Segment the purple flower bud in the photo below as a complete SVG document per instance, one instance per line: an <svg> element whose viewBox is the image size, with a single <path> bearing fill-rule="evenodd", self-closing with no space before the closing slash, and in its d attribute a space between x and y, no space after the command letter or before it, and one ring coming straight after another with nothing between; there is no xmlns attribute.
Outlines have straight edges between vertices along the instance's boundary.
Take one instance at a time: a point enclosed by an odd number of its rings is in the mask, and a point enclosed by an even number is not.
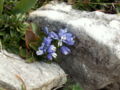
<svg viewBox="0 0 120 90"><path fill-rule="evenodd" d="M69 47L63 46L59 49L61 50L62 54L67 55L72 51L68 48Z"/></svg>
<svg viewBox="0 0 120 90"><path fill-rule="evenodd" d="M50 36L53 40L54 39L58 40L58 35L54 32L50 32L49 34L49 38Z"/></svg>
<svg viewBox="0 0 120 90"><path fill-rule="evenodd" d="M44 46L49 46L51 44L52 40L50 37L45 37L43 43L46 45Z"/></svg>
<svg viewBox="0 0 120 90"><path fill-rule="evenodd" d="M67 41L62 41L68 45L74 45L75 43L74 39L73 41L69 40L65 40Z"/></svg>
<svg viewBox="0 0 120 90"><path fill-rule="evenodd" d="M51 54L48 54L47 57L49 60L52 60L53 58Z"/></svg>
<svg viewBox="0 0 120 90"><path fill-rule="evenodd" d="M58 34L60 37L64 35L66 32L67 34L67 28L63 29L60 29Z"/></svg>
<svg viewBox="0 0 120 90"><path fill-rule="evenodd" d="M44 29L44 33L48 35L49 33L48 27L45 27Z"/></svg>

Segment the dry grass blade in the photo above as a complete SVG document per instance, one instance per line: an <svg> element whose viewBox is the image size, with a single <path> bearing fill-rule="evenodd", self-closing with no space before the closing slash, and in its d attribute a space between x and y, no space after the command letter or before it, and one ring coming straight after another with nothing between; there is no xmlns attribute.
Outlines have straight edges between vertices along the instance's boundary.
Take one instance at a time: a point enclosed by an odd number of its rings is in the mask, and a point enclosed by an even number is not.
<svg viewBox="0 0 120 90"><path fill-rule="evenodd" d="M24 80L19 76L21 75L15 75L20 82L22 83L21 88L21 90L27 90L27 88L24 82Z"/></svg>

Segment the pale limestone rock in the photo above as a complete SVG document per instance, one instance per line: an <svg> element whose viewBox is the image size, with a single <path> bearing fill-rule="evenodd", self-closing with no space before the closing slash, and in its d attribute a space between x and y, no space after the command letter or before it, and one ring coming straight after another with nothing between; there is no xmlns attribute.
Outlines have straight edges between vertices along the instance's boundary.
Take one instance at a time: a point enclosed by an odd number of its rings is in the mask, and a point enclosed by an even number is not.
<svg viewBox="0 0 120 90"><path fill-rule="evenodd" d="M62 69L57 64L53 63L49 64L42 62L35 62L30 64L26 63L25 62L24 60L17 56L13 54L8 53L4 51L5 52L1 51L3 52L0 52L0 88L4 88L1 90L22 90L21 88L22 84L24 86L26 86L26 90L51 90L53 88L58 88L65 84L66 80L66 75Z"/></svg>
<svg viewBox="0 0 120 90"><path fill-rule="evenodd" d="M74 9L69 5L64 4L66 3L57 3L53 2L31 13L30 14L29 22L30 21L37 23L40 27L45 28L43 27L48 26L50 30L56 31L61 28L63 27L67 27L69 31L73 33L78 39L76 44L73 48L71 54L67 56L63 56L63 55L60 57L63 62L60 64L68 74L70 74L73 79L78 82L83 86L84 90L112 90L119 90L120 86L120 17L119 15L115 15L105 14L101 12L95 11L96 12L79 11Z"/></svg>

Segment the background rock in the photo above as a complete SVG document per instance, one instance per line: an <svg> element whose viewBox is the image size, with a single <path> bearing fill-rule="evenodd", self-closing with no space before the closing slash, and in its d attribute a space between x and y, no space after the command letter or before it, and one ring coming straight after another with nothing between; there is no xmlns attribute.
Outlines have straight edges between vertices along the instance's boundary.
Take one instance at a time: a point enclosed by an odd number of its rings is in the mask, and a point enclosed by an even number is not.
<svg viewBox="0 0 120 90"><path fill-rule="evenodd" d="M12 54L8 53L4 51L4 53L2 52L0 52L0 90L1 90L2 87L2 90L22 90L22 85L27 88L24 90L50 90L54 88L58 88L62 86L66 81L66 74L64 72L57 64L53 63L49 64L42 62L36 62L29 64L24 62L24 60L19 57L16 56Z"/></svg>
<svg viewBox="0 0 120 90"><path fill-rule="evenodd" d="M76 35L77 39L78 39L76 44L74 48L73 46L72 53L68 56L63 56L59 58L64 61L60 64L65 71L72 76L73 79L81 84L84 89L85 90L119 90L120 88L120 38L119 40L120 34L120 16L116 15L113 15L105 14L101 12L90 12L74 10L70 5L66 5L65 3L59 3L53 2L31 13L30 16L29 21L31 21L36 23L42 28L46 26L48 26L50 30L56 31L62 27L67 27L69 31Z"/></svg>

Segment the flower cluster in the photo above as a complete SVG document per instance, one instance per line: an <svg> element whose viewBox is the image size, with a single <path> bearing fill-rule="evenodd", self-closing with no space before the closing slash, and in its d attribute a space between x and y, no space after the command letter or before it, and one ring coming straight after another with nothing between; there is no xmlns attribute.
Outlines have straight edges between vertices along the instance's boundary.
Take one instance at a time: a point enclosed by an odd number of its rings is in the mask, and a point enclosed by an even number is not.
<svg viewBox="0 0 120 90"><path fill-rule="evenodd" d="M36 54L41 56L42 55L46 54L48 59L51 60L52 60L52 59L57 57L57 53L56 52L57 48L56 47L53 43L56 39L57 43L58 41L57 46L59 48L60 48L61 53L65 55L67 55L72 51L66 46L64 45L70 45L71 46L75 44L75 42L74 38L75 38L72 34L72 33L67 32L67 28L63 29L60 29L58 33L57 31L57 33L52 31L50 33L47 26L46 28L45 26L44 30L45 35L46 33L46 37L44 37L44 39L41 45L38 49L38 51L36 51Z"/></svg>

